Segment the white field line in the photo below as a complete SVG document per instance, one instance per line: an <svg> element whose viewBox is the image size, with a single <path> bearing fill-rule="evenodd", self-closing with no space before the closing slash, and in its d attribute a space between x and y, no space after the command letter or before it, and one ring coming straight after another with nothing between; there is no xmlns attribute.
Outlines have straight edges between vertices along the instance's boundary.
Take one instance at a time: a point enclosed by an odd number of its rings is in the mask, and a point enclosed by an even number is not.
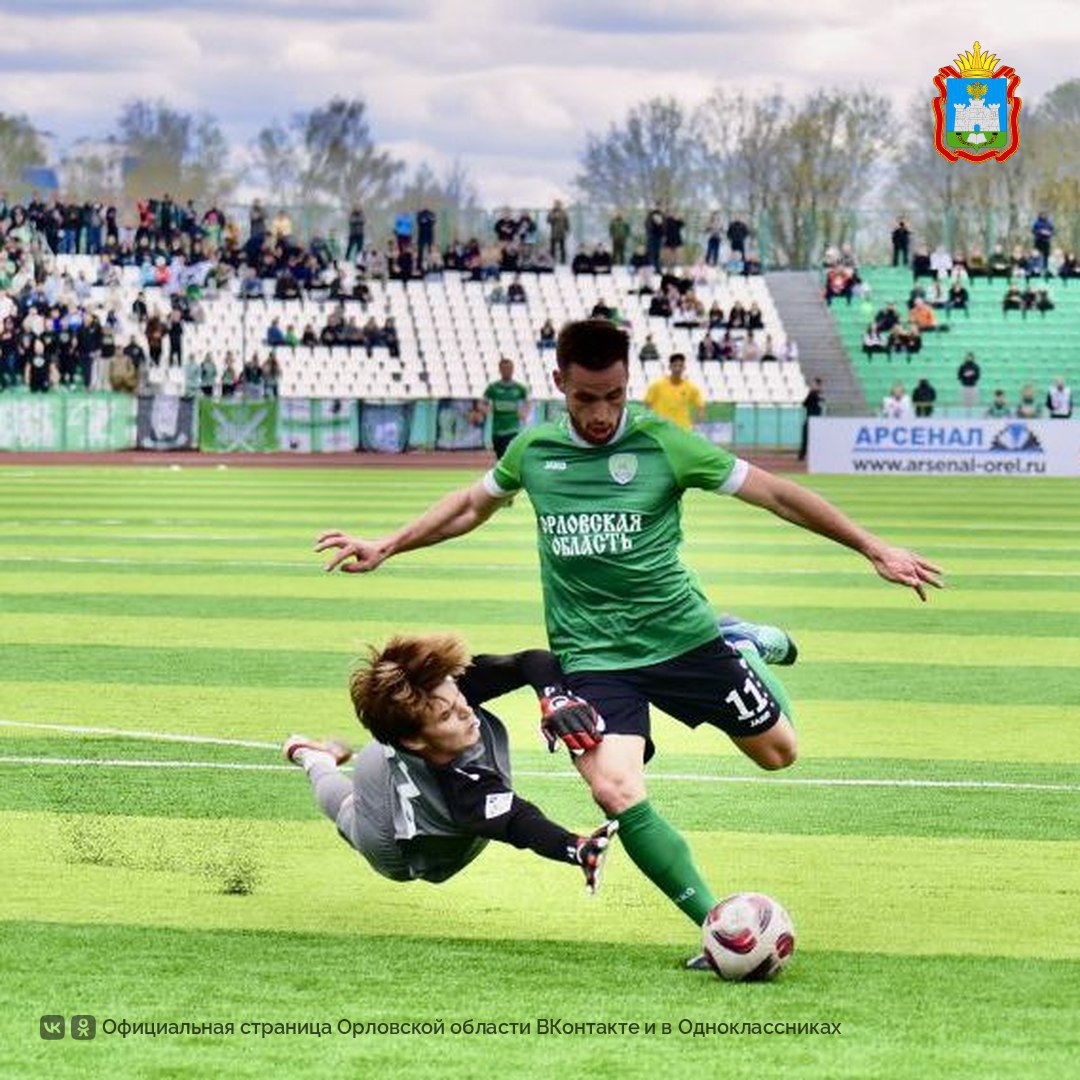
<svg viewBox="0 0 1080 1080"><path fill-rule="evenodd" d="M94 766L110 768L165 768L218 769L238 771L296 771L296 766L285 764L229 763L225 762L202 762L166 760L105 759L15 756L0 756L0 764L77 767Z"/></svg>
<svg viewBox="0 0 1080 1080"><path fill-rule="evenodd" d="M233 746L276 751L280 750L280 744L266 741L243 740L196 735L168 733L139 730L127 730L90 726L35 722L0 719L0 727L9 727L52 731L74 735L103 735L115 737L204 745Z"/></svg>
<svg viewBox="0 0 1080 1080"><path fill-rule="evenodd" d="M889 788L1052 792L1080 794L1080 784L965 780L941 780L910 778L815 778L763 776L719 776L707 774L655 772L647 774L650 781L686 782L712 784L749 784L815 787L878 787ZM0 755L0 764L38 765L63 767L172 768L215 769L270 772L295 770L295 766L284 764L176 761L170 760L99 759ZM212 737L6 720L0 719L0 726L56 731L74 735L92 734L199 745L233 746L279 751L278 743ZM578 779L578 773L569 770L553 771L515 770L517 776L544 779Z"/></svg>

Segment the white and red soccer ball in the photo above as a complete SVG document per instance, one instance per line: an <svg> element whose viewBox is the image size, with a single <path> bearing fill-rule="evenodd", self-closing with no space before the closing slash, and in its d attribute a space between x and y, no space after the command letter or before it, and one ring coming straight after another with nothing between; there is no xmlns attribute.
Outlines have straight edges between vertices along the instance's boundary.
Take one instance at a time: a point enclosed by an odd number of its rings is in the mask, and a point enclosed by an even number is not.
<svg viewBox="0 0 1080 1080"><path fill-rule="evenodd" d="M758 981L771 979L788 963L795 947L794 926L786 910L772 898L760 893L743 892L729 896L714 906L703 922L703 948L705 955L718 976L728 981Z"/></svg>

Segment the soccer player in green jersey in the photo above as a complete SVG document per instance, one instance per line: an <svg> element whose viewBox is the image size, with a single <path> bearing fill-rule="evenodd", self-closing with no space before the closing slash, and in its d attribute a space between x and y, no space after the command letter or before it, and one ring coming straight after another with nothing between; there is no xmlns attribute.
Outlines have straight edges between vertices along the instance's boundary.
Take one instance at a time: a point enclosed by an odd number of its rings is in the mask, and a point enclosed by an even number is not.
<svg viewBox="0 0 1080 1080"><path fill-rule="evenodd" d="M499 379L489 384L484 391L484 409L492 413L492 443L495 454L500 458L516 435L521 431L528 402L528 388L513 379L514 367L513 361L503 357L499 363Z"/></svg>
<svg viewBox="0 0 1080 1080"><path fill-rule="evenodd" d="M550 645L566 672L567 686L597 708L607 727L602 743L574 761L599 805L619 822L619 836L633 862L697 925L716 901L697 870L685 840L648 802L643 767L653 751L649 722L650 703L692 728L705 724L725 731L739 749L766 770L785 768L795 761L797 744L789 703L781 684L758 657L727 645L709 604L692 574L679 562L681 496L690 487L735 497L862 553L883 579L909 587L924 601L927 586L941 587L941 570L916 553L892 545L864 529L815 492L747 463L701 437L627 403L629 337L606 320L590 319L565 324L557 340L555 384L566 399L567 416L522 432L486 477L447 496L398 531L378 539L361 539L334 530L320 535L315 550L337 549L326 570L367 573L391 556L453 538L479 527L522 488L528 493L536 515L545 616Z"/></svg>

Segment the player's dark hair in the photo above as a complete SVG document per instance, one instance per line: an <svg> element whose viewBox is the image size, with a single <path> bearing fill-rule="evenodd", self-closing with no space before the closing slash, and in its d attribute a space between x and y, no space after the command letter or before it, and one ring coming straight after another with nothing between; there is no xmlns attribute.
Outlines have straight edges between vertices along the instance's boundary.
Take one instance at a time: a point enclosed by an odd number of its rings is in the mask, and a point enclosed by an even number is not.
<svg viewBox="0 0 1080 1080"><path fill-rule="evenodd" d="M470 654L464 642L453 634L399 635L392 638L381 650L371 647L367 657L359 662L350 675L350 693L358 719L380 743L395 745L417 735L423 727L434 691L449 677L457 678L469 664Z"/></svg>
<svg viewBox="0 0 1080 1080"><path fill-rule="evenodd" d="M684 353L680 352L673 352L669 358L669 366L675 362L678 361L686 362L686 357Z"/></svg>
<svg viewBox="0 0 1080 1080"><path fill-rule="evenodd" d="M628 365L630 344L628 335L610 320L597 318L566 322L559 333L556 346L556 362L560 371L565 371L572 363L591 371L602 371L619 362Z"/></svg>

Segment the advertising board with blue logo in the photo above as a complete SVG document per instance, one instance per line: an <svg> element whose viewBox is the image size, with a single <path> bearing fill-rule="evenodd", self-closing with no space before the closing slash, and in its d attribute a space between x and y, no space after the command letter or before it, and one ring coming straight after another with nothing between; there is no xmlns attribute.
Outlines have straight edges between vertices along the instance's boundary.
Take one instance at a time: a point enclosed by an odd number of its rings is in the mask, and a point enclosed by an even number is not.
<svg viewBox="0 0 1080 1080"><path fill-rule="evenodd" d="M932 420L894 421L887 419L823 418L810 419L808 453L809 472L820 473L911 475L949 475L1080 476L1080 420Z"/></svg>

